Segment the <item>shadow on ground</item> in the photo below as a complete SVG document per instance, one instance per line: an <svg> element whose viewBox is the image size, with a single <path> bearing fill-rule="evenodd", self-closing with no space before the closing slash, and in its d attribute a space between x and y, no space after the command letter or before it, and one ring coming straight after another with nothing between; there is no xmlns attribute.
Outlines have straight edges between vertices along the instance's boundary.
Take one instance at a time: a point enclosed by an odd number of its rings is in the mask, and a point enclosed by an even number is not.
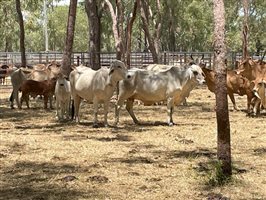
<svg viewBox="0 0 266 200"><path fill-rule="evenodd" d="M2 169L1 177L3 182L1 183L0 190L0 199L18 199L23 200L30 199L35 200L58 199L71 200L75 199L86 198L91 198L95 199L99 198L103 198L103 193L95 189L88 189L84 191L77 189L80 187L75 187L74 185L78 184L81 180L78 179L78 173L86 171L86 170L74 165L66 164L58 164L43 162L44 163L30 162L19 162L5 169Z"/></svg>

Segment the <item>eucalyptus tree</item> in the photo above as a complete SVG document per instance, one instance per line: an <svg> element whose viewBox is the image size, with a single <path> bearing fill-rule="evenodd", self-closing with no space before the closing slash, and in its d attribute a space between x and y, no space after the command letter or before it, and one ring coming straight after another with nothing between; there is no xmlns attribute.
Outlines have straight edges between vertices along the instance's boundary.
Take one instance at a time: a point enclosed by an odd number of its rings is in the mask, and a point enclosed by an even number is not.
<svg viewBox="0 0 266 200"><path fill-rule="evenodd" d="M249 27L248 29L248 16L249 4L248 0L242 0L243 4L243 9L244 13L243 22L242 35L243 33L242 42L242 56L244 60L248 58L248 38L249 40L248 33L249 35L248 31Z"/></svg>
<svg viewBox="0 0 266 200"><path fill-rule="evenodd" d="M154 64L155 63L161 63L161 43L160 41L161 37L162 17L162 8L160 0L156 0L155 6L153 9L151 8L152 4L150 4L149 0L141 0L140 3L141 17L143 25L143 29L147 38L149 46L149 49L152 55Z"/></svg>
<svg viewBox="0 0 266 200"><path fill-rule="evenodd" d="M123 61L127 60L126 62L129 68L130 62L131 40L131 39L133 24L136 18L137 8L138 8L139 0L130 1L126 1L124 2L120 0L116 0L115 2L111 2L110 0L105 0L105 4L106 4L109 10L111 16L112 22L112 28L115 42L116 54L116 58ZM128 9L126 11L125 9L125 5L126 5ZM133 2L133 7L131 10L132 4Z"/></svg>
<svg viewBox="0 0 266 200"><path fill-rule="evenodd" d="M221 173L225 176L219 178L231 176L232 172L231 159L230 128L229 117L227 96L226 77L226 67L224 62L225 58L226 51L225 40L225 15L224 4L223 0L213 0L213 5L214 27L214 55L215 59L214 62L216 75L215 82L216 111L217 127L217 156L220 163Z"/></svg>
<svg viewBox="0 0 266 200"><path fill-rule="evenodd" d="M92 0L85 0L85 7L88 18L89 24L89 48L91 63L90 63L92 68L96 70L100 68L100 61L101 41L101 21L102 9L99 4L102 1Z"/></svg>
<svg viewBox="0 0 266 200"><path fill-rule="evenodd" d="M18 21L20 29L20 44L21 60L21 65L24 67L26 67L26 61L25 44L25 39L24 22L22 13L21 8L20 0L16 0L16 8L18 17Z"/></svg>
<svg viewBox="0 0 266 200"><path fill-rule="evenodd" d="M68 76L71 70L70 65L71 67L71 59L73 44L75 28L76 16L77 4L77 0L72 0L70 1L69 10L68 19L66 36L64 52L63 51L62 66L62 70L64 74Z"/></svg>

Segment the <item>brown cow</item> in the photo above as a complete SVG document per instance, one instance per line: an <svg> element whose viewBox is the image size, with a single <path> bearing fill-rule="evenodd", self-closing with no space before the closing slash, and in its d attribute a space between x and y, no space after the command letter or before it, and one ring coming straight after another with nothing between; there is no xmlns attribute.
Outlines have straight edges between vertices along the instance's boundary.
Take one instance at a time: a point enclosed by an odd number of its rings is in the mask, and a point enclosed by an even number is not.
<svg viewBox="0 0 266 200"><path fill-rule="evenodd" d="M239 109L236 104L234 96L234 93L237 94L241 95L239 96L247 95L247 111L250 112L251 108L251 101L254 96L252 89L250 86L250 81L246 78L242 76L235 73L236 72L232 70L228 70L227 73L227 91L230 98L233 104L235 110L239 110ZM212 70L205 67L202 67L203 73L204 71L206 78L205 76L206 83L208 87L209 90L214 93L215 91L215 72Z"/></svg>
<svg viewBox="0 0 266 200"><path fill-rule="evenodd" d="M266 106L266 72L263 73L265 74L260 74L256 79L251 82L251 83L253 86L253 91L256 98L253 99L254 103L253 114L255 116L257 116L260 112L261 105L264 109Z"/></svg>
<svg viewBox="0 0 266 200"><path fill-rule="evenodd" d="M21 101L20 103L22 107L22 103L25 99L27 106L28 109L29 107L29 95L33 96L42 95L44 96L44 108L47 109L48 97L50 100L50 107L52 110L52 98L51 98L54 93L55 89L56 82L56 78L52 78L54 79L42 81L40 82L32 80L27 80L23 82L20 88L20 91L22 91Z"/></svg>
<svg viewBox="0 0 266 200"><path fill-rule="evenodd" d="M238 64L238 69L236 70L237 74L240 74L247 78L247 79L251 81L254 80L262 74L266 72L266 63L264 61L260 60L253 60L250 58L249 58Z"/></svg>
<svg viewBox="0 0 266 200"><path fill-rule="evenodd" d="M1 86L3 84L5 84L6 80L5 78L9 75L10 67L8 65L4 64L0 66L0 82Z"/></svg>

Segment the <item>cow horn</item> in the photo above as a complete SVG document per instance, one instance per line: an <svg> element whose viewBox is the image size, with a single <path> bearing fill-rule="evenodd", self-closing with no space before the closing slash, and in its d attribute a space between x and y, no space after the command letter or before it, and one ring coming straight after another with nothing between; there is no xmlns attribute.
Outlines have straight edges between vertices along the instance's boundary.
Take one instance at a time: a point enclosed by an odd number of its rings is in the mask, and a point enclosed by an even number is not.
<svg viewBox="0 0 266 200"><path fill-rule="evenodd" d="M257 98L261 99L257 91L254 91L254 93Z"/></svg>

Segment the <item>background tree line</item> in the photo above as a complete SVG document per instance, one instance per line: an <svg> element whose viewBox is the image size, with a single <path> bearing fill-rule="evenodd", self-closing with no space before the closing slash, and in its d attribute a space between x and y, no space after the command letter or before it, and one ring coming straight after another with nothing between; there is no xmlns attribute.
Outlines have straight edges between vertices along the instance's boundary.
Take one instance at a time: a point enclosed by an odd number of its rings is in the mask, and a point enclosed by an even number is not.
<svg viewBox="0 0 266 200"><path fill-rule="evenodd" d="M212 47L213 25L212 0L181 0L155 1L147 0L145 1L140 1L140 5L137 9L136 16L132 25L131 48L132 51L147 51L150 47L148 35L151 39L160 51L210 51ZM120 1L109 1L99 0L94 2L97 7L97 14L100 20L100 51L104 52L108 51L116 51L116 39L114 35L112 26L113 22L107 2L110 2L117 16L118 24L122 30L119 31L121 39L125 40L129 21L133 11L135 1L130 0ZM33 0L25 0L21 2L21 7L24 19L25 33L25 43L26 51L31 52L45 51L43 21L44 16L43 9L43 1ZM6 0L1 2L0 7L0 51L19 51L19 24L17 23L16 6L14 0ZM49 37L49 50L54 51L63 51L65 42L66 32L66 26L68 14L68 5L63 6L57 4L61 0L47 0L48 31ZM266 3L264 0L251 0L249 7L249 52L255 52L261 50L266 43L265 38L266 15L265 11ZM227 0L225 3L226 25L226 42L228 50L237 51L241 52L242 46L242 38L241 34L243 15L243 11L242 2L237 0ZM73 51L89 51L89 37L90 25L89 27L90 8L86 9L86 1L79 1L77 9ZM149 34L145 28L145 23L148 28ZM145 14L147 18L145 21Z"/></svg>

